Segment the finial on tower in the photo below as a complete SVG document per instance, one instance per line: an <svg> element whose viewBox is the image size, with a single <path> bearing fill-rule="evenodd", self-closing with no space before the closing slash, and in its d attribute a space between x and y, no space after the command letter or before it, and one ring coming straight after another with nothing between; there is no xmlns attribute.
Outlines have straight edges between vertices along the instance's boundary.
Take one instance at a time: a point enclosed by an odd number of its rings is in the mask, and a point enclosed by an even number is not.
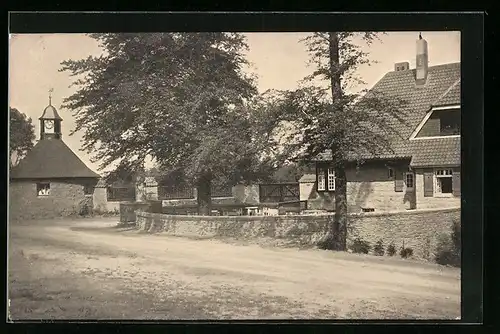
<svg viewBox="0 0 500 334"><path fill-rule="evenodd" d="M419 34L419 38L421 41L422 38L421 31Z"/></svg>
<svg viewBox="0 0 500 334"><path fill-rule="evenodd" d="M49 91L49 105L51 105L51 99L52 95L51 97L53 91L55 90L52 88L50 88Z"/></svg>

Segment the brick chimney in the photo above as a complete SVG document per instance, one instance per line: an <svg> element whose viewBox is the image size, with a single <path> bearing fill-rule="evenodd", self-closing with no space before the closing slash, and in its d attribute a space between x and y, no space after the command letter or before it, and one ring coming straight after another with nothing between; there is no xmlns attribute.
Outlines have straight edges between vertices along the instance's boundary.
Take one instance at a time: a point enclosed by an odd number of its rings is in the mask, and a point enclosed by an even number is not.
<svg viewBox="0 0 500 334"><path fill-rule="evenodd" d="M427 40L423 39L421 34L419 34L419 38L416 44L417 48L416 57L416 85L423 85L426 83L428 72L428 53Z"/></svg>
<svg viewBox="0 0 500 334"><path fill-rule="evenodd" d="M398 62L400 63L395 63L394 67L394 71L402 71L409 70L409 62Z"/></svg>

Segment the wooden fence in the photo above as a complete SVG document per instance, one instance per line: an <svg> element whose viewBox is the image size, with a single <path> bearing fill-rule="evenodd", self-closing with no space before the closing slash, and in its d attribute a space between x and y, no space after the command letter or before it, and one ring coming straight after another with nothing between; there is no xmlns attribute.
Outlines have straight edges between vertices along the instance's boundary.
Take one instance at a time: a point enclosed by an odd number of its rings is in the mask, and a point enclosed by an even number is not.
<svg viewBox="0 0 500 334"><path fill-rule="evenodd" d="M260 203L276 203L285 202L300 201L300 192L299 183L277 183L275 184L260 184L259 189Z"/></svg>

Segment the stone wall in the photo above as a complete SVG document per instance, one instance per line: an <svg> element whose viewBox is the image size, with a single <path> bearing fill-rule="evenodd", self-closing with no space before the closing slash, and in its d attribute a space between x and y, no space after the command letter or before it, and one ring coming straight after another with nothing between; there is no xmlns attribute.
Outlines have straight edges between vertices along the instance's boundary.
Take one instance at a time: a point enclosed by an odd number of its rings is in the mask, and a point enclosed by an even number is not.
<svg viewBox="0 0 500 334"><path fill-rule="evenodd" d="M35 181L16 181L10 181L9 190L9 220L30 219L43 219L64 216L77 215L81 213L84 206L88 206L91 211L93 204L92 196L84 194L84 186L76 180L71 180L54 182L50 182L50 195L46 196L37 196L37 189Z"/></svg>
<svg viewBox="0 0 500 334"><path fill-rule="evenodd" d="M331 217L326 215L322 216L179 216L159 214L155 214L143 212L137 212L137 225L140 230L152 233L162 232L169 235L188 237L228 237L241 239L256 238L266 238L283 239L295 244L308 245L315 245L325 234L328 226L328 222Z"/></svg>
<svg viewBox="0 0 500 334"><path fill-rule="evenodd" d="M161 232L169 235L187 237L229 237L241 239L247 239L270 238L283 241L288 244L300 245L304 247L314 247L325 235L333 215L302 215L280 216L219 216L215 217L193 216L178 216L137 212L137 225L140 230L155 233ZM348 244L350 245L355 238L359 237L367 241L373 246L381 238L386 248L392 242L398 251L404 243L405 247L413 248L415 258L423 259L431 257L435 249L437 239L441 233L450 233L452 220L460 218L460 209L450 209L446 210L416 210L381 214L377 213L351 214L350 218Z"/></svg>
<svg viewBox="0 0 500 334"><path fill-rule="evenodd" d="M460 208L453 208L451 209L419 210L412 210L399 212L352 214L350 216L350 228L348 234L348 243L351 243L355 238L359 237L369 242L372 247L381 239L386 249L390 243L394 243L398 253L402 246L412 248L416 258L426 259L427 258L433 258L439 236L444 233L450 234L453 220L460 220Z"/></svg>

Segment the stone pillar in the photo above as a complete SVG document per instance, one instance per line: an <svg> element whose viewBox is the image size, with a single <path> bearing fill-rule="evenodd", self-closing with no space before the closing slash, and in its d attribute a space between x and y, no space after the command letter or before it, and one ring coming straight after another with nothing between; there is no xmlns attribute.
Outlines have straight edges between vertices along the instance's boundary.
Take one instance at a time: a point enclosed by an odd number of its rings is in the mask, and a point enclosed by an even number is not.
<svg viewBox="0 0 500 334"><path fill-rule="evenodd" d="M97 184L94 189L93 196L93 209L95 210L104 212L107 211L107 190L105 182L101 179Z"/></svg>
<svg viewBox="0 0 500 334"><path fill-rule="evenodd" d="M136 192L136 201L138 202L142 202L146 200L146 192L145 183L139 182L135 184Z"/></svg>
<svg viewBox="0 0 500 334"><path fill-rule="evenodd" d="M144 184L145 194L147 199L158 200L158 184L155 179L151 177L147 177Z"/></svg>

